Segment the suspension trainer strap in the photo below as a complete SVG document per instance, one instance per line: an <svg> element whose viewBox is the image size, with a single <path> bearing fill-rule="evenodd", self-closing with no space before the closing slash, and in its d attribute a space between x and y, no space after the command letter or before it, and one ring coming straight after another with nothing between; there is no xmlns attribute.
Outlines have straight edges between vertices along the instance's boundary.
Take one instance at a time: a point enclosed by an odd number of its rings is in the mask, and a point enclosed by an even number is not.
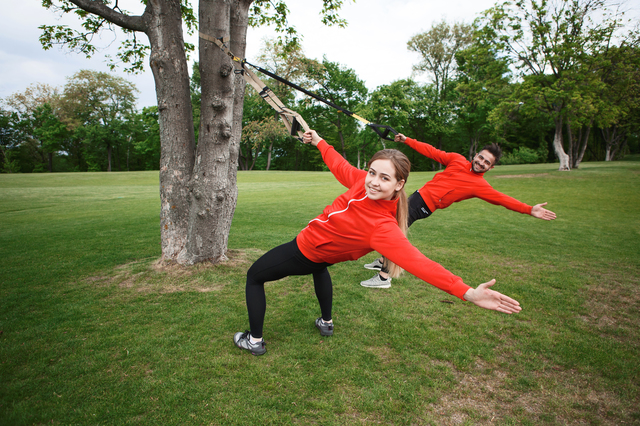
<svg viewBox="0 0 640 426"><path fill-rule="evenodd" d="M260 94L280 115L291 134L295 136L295 127L301 125L307 131L309 128L300 115L285 107L282 103L260 79L244 65L249 65L264 74L329 106L341 112L362 122L378 134L378 136L386 140L393 141L394 139L389 137L389 133L398 134L398 132L390 126L375 124L354 113L331 102L261 67L251 64L236 56L229 50L225 44L229 39L214 38L200 32L200 37L216 44L235 62L240 63L241 71L246 81L254 87ZM300 136L303 133L298 130Z"/></svg>
<svg viewBox="0 0 640 426"><path fill-rule="evenodd" d="M215 44L235 62L240 65L238 71L242 75L246 82L251 85L268 104L278 113L289 133L293 136L297 136L299 140L302 140L303 130L308 131L309 127L300 114L285 107L281 100L249 69L243 66L245 62L230 51L226 45L229 39L214 38L200 32L200 37Z"/></svg>
<svg viewBox="0 0 640 426"><path fill-rule="evenodd" d="M318 95L303 88L263 68L244 61L244 63L256 69L260 72L284 84L309 96L341 112L362 122L373 130L382 138L387 140L394 141L394 139L389 137L389 133L398 134L398 132L390 126L375 124L354 113L331 102L323 98Z"/></svg>

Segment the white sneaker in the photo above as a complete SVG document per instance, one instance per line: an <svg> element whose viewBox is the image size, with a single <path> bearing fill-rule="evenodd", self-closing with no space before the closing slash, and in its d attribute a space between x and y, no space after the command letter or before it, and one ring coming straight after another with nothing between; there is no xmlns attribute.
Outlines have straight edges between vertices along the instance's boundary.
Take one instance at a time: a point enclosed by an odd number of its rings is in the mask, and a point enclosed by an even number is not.
<svg viewBox="0 0 640 426"><path fill-rule="evenodd" d="M359 284L364 287L375 288L387 288L391 287L391 278L386 279L388 280L383 280L381 279L380 274L376 274L375 276L368 280L363 281Z"/></svg>
<svg viewBox="0 0 640 426"><path fill-rule="evenodd" d="M364 266L365 269L380 271L382 270L383 264L379 259L380 258L376 258L372 263L366 264Z"/></svg>

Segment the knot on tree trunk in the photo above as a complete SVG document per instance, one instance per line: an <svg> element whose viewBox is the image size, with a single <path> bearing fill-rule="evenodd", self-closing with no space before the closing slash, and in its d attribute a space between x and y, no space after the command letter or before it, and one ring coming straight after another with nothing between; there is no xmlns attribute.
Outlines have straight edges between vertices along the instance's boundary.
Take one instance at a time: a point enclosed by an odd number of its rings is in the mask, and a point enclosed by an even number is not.
<svg viewBox="0 0 640 426"><path fill-rule="evenodd" d="M223 64L222 66L221 64L220 70L219 72L221 77L225 78L229 76L233 71L233 66L229 64Z"/></svg>
<svg viewBox="0 0 640 426"><path fill-rule="evenodd" d="M214 139L214 143L220 144L227 143L230 138L231 138L232 134L232 130L231 125L227 122L226 121L219 124L219 131L218 133L220 137Z"/></svg>
<svg viewBox="0 0 640 426"><path fill-rule="evenodd" d="M225 108L225 103L223 99L219 96L214 96L211 102L211 106L214 110L219 111Z"/></svg>

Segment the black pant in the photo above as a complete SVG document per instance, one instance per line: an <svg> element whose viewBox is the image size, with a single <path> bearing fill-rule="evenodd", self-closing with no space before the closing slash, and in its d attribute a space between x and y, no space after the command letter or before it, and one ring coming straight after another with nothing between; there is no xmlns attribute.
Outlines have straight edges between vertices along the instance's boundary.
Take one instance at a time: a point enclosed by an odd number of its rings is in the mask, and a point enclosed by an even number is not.
<svg viewBox="0 0 640 426"><path fill-rule="evenodd" d="M265 282L278 280L291 275L304 275L313 274L315 292L321 308L322 318L326 321L331 320L332 302L332 282L327 267L332 264L326 263L315 263L306 258L299 249L295 240L279 246L271 250L258 259L250 268L247 273L246 290L246 300L249 318L249 322L252 336L258 338L262 337L264 320L266 309L266 300L264 288Z"/></svg>
<svg viewBox="0 0 640 426"><path fill-rule="evenodd" d="M417 220L422 219L429 217L432 213L424 201L418 190L409 197L408 202L408 228Z"/></svg>

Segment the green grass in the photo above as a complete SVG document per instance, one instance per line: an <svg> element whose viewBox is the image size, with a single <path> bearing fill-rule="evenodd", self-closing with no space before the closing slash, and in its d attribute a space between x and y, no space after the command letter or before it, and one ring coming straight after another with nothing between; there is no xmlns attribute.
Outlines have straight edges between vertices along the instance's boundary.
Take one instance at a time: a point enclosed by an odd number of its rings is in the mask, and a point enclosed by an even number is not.
<svg viewBox="0 0 640 426"><path fill-rule="evenodd" d="M548 425L580 424L605 425L640 424L640 161L605 163L583 163L578 171L557 172L554 164L497 167L486 176L495 188L530 204L547 201L559 219L547 223L477 200L464 201L413 225L409 238L419 249L473 285L497 278L496 289L521 301L523 312L510 316L473 307L405 274L387 290L368 290L357 284L372 275L361 266L376 255L333 266L335 336L321 338L312 323L319 313L310 277L292 277L266 285L268 306L265 328L268 352L260 358L241 352L232 344L232 333L248 328L243 282L247 268L261 253L292 238L343 190L328 172L239 172L239 200L230 236L231 260L222 265L185 268L160 264L158 172L0 175L0 425L54 424L243 425L428 425L457 424ZM413 173L406 188L410 194L434 173Z"/></svg>

